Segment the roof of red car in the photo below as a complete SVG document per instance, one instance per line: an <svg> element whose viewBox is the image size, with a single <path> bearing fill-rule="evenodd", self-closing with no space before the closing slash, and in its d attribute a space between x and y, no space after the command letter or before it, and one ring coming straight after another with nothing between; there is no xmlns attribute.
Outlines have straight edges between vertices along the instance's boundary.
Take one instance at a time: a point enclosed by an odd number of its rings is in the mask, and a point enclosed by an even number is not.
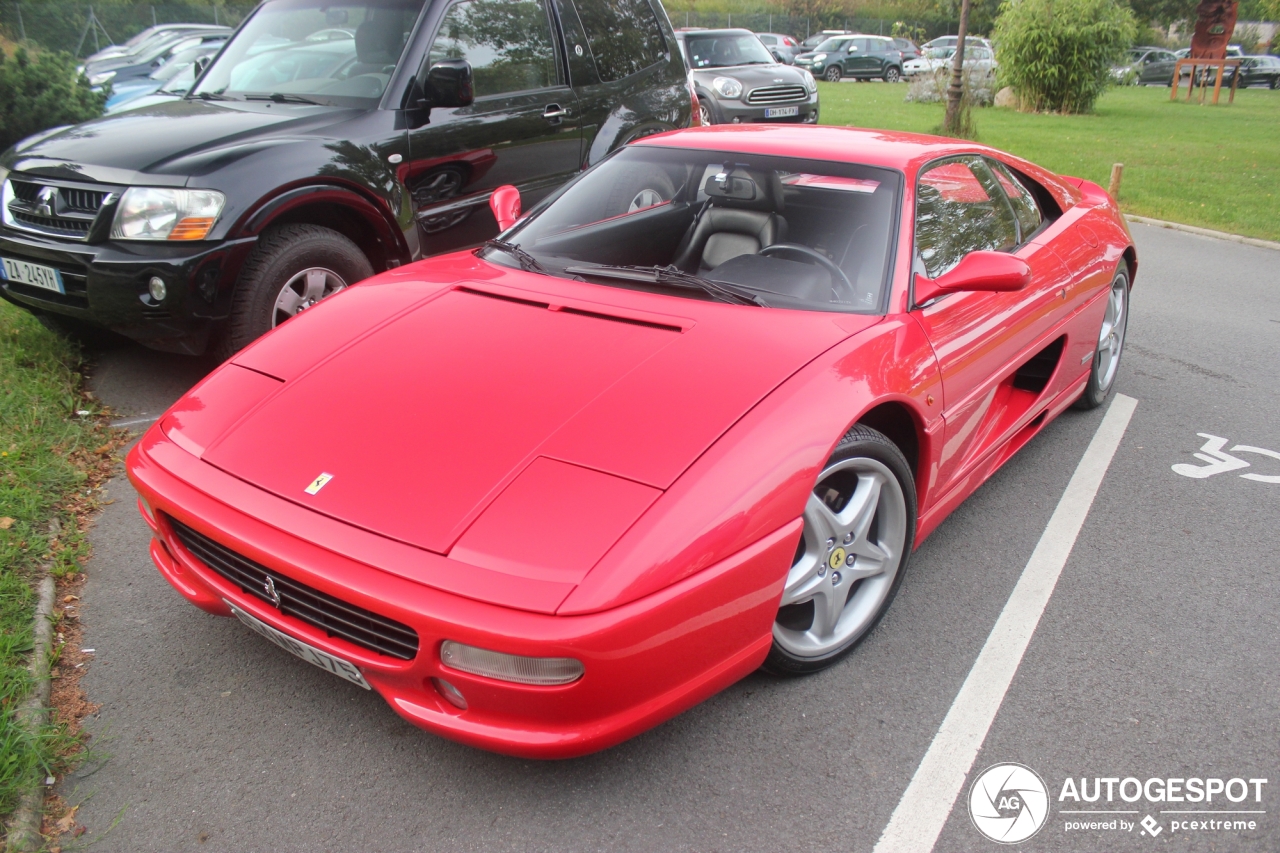
<svg viewBox="0 0 1280 853"><path fill-rule="evenodd" d="M798 157L848 162L907 170L910 163L930 160L948 154L992 150L974 143L941 137L903 132L845 127L759 124L755 125L725 125L689 128L646 137L635 143L640 144L715 150L731 149L766 155Z"/></svg>

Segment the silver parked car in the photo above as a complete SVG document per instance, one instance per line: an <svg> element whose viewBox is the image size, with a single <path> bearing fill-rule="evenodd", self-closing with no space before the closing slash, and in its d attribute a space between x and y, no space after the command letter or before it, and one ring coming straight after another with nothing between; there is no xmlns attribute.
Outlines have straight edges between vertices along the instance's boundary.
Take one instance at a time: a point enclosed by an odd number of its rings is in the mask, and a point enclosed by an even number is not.
<svg viewBox="0 0 1280 853"><path fill-rule="evenodd" d="M676 32L676 36L698 98L702 124L777 122L800 123L817 123L819 110L816 81L808 71L779 63L757 36L744 28Z"/></svg>

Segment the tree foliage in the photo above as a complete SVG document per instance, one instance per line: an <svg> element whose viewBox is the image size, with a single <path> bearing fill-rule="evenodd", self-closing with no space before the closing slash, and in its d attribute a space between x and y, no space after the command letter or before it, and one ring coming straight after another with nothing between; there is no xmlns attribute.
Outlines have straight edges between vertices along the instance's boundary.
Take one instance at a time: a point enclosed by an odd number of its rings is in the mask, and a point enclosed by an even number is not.
<svg viewBox="0 0 1280 853"><path fill-rule="evenodd" d="M23 48L18 48L11 58L0 51L0 151L28 136L54 126L76 124L102 115L109 91L93 92L87 79L76 71L75 62L68 54L43 51L33 57Z"/></svg>
<svg viewBox="0 0 1280 853"><path fill-rule="evenodd" d="M1024 108L1070 113L1088 112L1109 83L1109 70L1132 42L1137 29L1131 8L1117 0L1005 0L994 34L1002 82L1013 88Z"/></svg>

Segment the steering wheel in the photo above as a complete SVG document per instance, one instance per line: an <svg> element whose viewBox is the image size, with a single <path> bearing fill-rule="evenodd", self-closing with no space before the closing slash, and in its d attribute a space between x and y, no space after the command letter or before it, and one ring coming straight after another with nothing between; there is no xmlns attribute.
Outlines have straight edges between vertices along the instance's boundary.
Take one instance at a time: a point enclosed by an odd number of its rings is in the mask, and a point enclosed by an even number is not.
<svg viewBox="0 0 1280 853"><path fill-rule="evenodd" d="M770 256L776 254L793 254L800 255L822 267L828 272L832 280L833 290L842 291L850 302L857 300L856 292L850 280L840 267L824 255L809 247L794 243L775 243L761 249L758 254L762 256Z"/></svg>

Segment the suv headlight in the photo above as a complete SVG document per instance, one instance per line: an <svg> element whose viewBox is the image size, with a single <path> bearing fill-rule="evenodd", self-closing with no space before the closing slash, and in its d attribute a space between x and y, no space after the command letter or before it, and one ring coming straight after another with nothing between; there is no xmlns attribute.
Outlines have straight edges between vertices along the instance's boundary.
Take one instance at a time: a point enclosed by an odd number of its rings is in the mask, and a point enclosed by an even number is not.
<svg viewBox="0 0 1280 853"><path fill-rule="evenodd" d="M111 230L111 238L125 240L203 240L214 225L225 203L223 193L211 190L140 188L135 187L126 190L119 204Z"/></svg>
<svg viewBox="0 0 1280 853"><path fill-rule="evenodd" d="M734 78L726 77L716 77L713 81L712 87L715 92L722 97L729 99L734 99L741 96L743 89L742 84Z"/></svg>
<svg viewBox="0 0 1280 853"><path fill-rule="evenodd" d="M817 87L815 78L808 70L800 69L803 80L803 84L806 90L811 94L817 92Z"/></svg>
<svg viewBox="0 0 1280 853"><path fill-rule="evenodd" d="M813 56L812 59L815 62L819 62L824 60L828 57L826 53L818 53Z"/></svg>

